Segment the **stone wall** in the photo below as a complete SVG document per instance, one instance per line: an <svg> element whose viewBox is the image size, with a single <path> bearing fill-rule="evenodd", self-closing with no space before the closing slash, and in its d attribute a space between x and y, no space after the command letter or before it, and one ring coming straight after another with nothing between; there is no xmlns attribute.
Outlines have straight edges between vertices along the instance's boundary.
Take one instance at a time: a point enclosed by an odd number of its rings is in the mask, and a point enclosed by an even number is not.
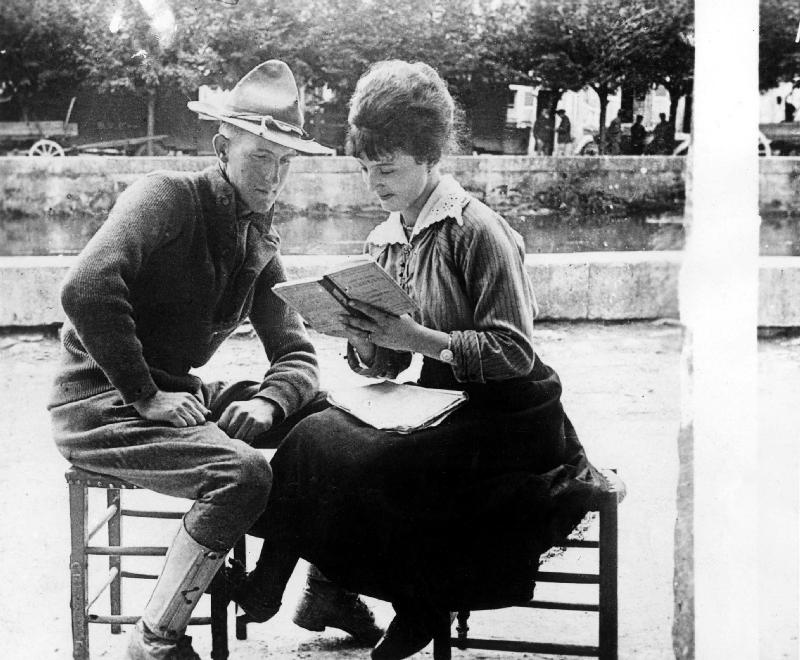
<svg viewBox="0 0 800 660"><path fill-rule="evenodd" d="M480 156L450 158L442 165L468 189L503 215L525 236L528 252L553 252L681 249L683 238L684 173L685 159L668 157L562 158ZM111 205L122 190L142 174L158 169L196 170L214 164L214 158L140 158L80 156L60 159L0 158L0 256L77 254L104 219ZM283 238L283 251L288 254L351 254L360 252L362 241L372 227L386 216L362 182L357 162L349 158L296 158L286 187L277 206L276 223Z"/></svg>

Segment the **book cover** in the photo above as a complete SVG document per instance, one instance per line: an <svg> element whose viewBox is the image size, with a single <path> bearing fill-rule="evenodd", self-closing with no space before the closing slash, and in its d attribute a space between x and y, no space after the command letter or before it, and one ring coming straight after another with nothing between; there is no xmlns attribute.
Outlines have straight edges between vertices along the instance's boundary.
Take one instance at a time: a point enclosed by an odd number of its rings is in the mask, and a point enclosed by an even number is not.
<svg viewBox="0 0 800 660"><path fill-rule="evenodd" d="M414 312L417 308L413 300L389 275L384 269L373 260L367 258L348 263L317 278L305 278L277 284L272 289L275 294L296 310L313 329L324 334L342 337L346 336L344 325L337 318L344 311L354 314L347 306L348 300L355 300L374 305L386 312L397 316Z"/></svg>

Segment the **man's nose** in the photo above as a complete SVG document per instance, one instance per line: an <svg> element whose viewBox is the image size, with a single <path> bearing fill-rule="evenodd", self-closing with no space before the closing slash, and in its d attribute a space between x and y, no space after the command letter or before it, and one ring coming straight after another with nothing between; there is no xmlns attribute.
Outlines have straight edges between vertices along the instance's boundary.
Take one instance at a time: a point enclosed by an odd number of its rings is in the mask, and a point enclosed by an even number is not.
<svg viewBox="0 0 800 660"><path fill-rule="evenodd" d="M280 168L276 166L271 166L267 172L265 177L267 182L273 187L277 186L280 180Z"/></svg>

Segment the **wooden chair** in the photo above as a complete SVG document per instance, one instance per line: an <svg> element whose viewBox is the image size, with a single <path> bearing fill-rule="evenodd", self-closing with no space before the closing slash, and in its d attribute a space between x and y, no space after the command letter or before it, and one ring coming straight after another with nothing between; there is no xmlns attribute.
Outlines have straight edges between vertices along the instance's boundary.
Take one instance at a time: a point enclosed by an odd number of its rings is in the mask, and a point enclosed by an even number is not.
<svg viewBox="0 0 800 660"><path fill-rule="evenodd" d="M69 489L71 544L70 564L71 592L70 601L74 660L89 660L89 624L110 624L112 634L120 634L122 624L134 624L140 616L122 614L121 610L123 578L156 580L159 576L122 570L122 556L165 556L167 547L122 545L122 517L162 519L182 519L184 512L124 509L122 501L122 491L139 488L121 479L86 471L72 467L65 474ZM227 604L220 585L215 579L210 586L211 606L210 617L192 617L190 625L210 625L212 636L211 660L226 660L229 656L227 630ZM103 584L90 597L88 581L89 555L109 556L109 573ZM99 519L90 526L88 488L105 489L107 507ZM110 615L92 614L90 609L108 588L110 595ZM88 545L93 538L103 527L107 528L108 545ZM234 557L244 563L246 550L244 536L234 547ZM246 639L246 631L237 622L237 638Z"/></svg>
<svg viewBox="0 0 800 660"><path fill-rule="evenodd" d="M449 660L451 656L451 647L500 651L534 653L548 655L565 655L595 657L601 660L618 660L618 602L617 585L618 565L617 504L624 496L624 486L613 472L603 471L610 483L610 490L603 495L596 509L599 519L599 538L595 540L567 539L562 548L590 548L598 550L597 573L568 573L548 571L539 571L536 582L589 585L598 585L598 602L585 603L533 600L521 607L528 608L573 611L598 612L598 641L597 646L488 638L472 638L468 636L470 611L459 611L457 615L457 636L452 638L449 627L435 637L433 656L435 660Z"/></svg>

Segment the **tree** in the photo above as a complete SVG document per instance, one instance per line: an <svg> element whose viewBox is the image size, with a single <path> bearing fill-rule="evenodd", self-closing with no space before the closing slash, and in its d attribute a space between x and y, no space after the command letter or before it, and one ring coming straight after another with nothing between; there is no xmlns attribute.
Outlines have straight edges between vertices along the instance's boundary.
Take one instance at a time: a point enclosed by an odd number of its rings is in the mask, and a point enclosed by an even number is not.
<svg viewBox="0 0 800 660"><path fill-rule="evenodd" d="M81 11L75 6L63 3L59 0L4 0L0 5L0 92L4 101L15 103L24 121L45 118L37 115L36 110L47 106L47 99L63 90L74 90L86 75L86 71L82 64L82 55L85 51L85 34Z"/></svg>
<svg viewBox="0 0 800 660"><path fill-rule="evenodd" d="M615 91L630 73L641 53L641 37L650 10L639 0L538 0L530 3L524 19L515 30L512 41L518 45L509 53L516 68L555 92L551 110L554 110L560 96L566 89L577 90L589 85L597 94L600 102L599 145L602 153L604 148L606 115L609 95Z"/></svg>
<svg viewBox="0 0 800 660"><path fill-rule="evenodd" d="M773 87L782 82L795 82L800 76L800 44L795 42L797 32L800 25L800 6L795 3L788 3L783 0L760 0L759 35L759 90L764 91Z"/></svg>
<svg viewBox="0 0 800 660"><path fill-rule="evenodd" d="M639 42L639 54L628 78L632 83L641 82L643 86L654 85L663 85L670 93L670 123L674 126L678 102L682 96L690 97L693 87L694 61L694 47L693 43L694 25L693 3L689 0L646 0L647 16Z"/></svg>
<svg viewBox="0 0 800 660"><path fill-rule="evenodd" d="M160 90L170 88L192 93L211 72L209 62L213 63L203 29L214 18L207 16L209 12L219 11L220 4L211 2L185 3L174 3L174 9L164 0L122 0L109 4L103 0L69 0L77 5L82 5L90 17L88 37L91 54L86 56L85 63L88 70L87 82L97 90L112 93L125 91L146 99L148 110L147 135L152 136L154 132L156 102Z"/></svg>

